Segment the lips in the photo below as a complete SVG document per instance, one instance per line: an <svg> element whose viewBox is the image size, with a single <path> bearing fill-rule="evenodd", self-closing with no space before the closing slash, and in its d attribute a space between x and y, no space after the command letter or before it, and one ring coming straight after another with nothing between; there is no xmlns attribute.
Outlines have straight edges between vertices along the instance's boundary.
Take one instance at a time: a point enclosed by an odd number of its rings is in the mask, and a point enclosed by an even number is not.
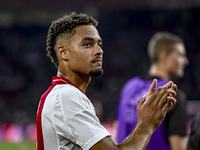
<svg viewBox="0 0 200 150"><path fill-rule="evenodd" d="M96 60L91 62L95 63L98 62L96 63L101 63L103 61L99 60Z"/></svg>
<svg viewBox="0 0 200 150"><path fill-rule="evenodd" d="M97 63L101 64L102 62L102 58L100 57L95 58L93 61L92 59L92 63Z"/></svg>

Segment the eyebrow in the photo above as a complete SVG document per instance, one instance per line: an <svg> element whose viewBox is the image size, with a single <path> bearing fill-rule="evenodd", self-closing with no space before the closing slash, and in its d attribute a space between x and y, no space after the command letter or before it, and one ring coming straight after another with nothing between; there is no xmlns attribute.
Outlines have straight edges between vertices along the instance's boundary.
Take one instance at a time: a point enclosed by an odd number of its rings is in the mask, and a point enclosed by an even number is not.
<svg viewBox="0 0 200 150"><path fill-rule="evenodd" d="M90 37L86 37L82 39L85 40L95 41L95 39ZM99 39L98 42L102 42L102 39Z"/></svg>

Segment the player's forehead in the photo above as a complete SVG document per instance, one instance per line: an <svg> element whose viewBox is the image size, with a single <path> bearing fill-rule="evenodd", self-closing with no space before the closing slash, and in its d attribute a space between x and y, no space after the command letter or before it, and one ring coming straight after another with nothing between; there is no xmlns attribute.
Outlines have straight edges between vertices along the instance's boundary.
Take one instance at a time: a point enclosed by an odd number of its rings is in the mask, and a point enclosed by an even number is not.
<svg viewBox="0 0 200 150"><path fill-rule="evenodd" d="M92 25L84 25L77 27L75 30L75 35L71 38L73 39L77 39L81 40L88 39L92 39L98 41L102 41L100 37L97 29Z"/></svg>
<svg viewBox="0 0 200 150"><path fill-rule="evenodd" d="M185 47L183 43L178 43L174 45L174 48L175 52L183 54L187 53L186 52Z"/></svg>

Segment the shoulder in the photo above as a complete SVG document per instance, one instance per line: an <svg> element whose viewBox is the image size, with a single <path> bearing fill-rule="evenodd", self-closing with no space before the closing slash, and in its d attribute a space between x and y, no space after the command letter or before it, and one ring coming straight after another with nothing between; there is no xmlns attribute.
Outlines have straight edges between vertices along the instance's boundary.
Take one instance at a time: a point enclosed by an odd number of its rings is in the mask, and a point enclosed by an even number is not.
<svg viewBox="0 0 200 150"><path fill-rule="evenodd" d="M125 84L122 89L120 96L120 102L121 100L120 104L124 106L125 105L129 103L133 103L134 101L134 104L137 104L137 100L143 96L144 96L144 92L145 94L147 90L145 87L147 87L146 83L147 82L139 77L135 77L130 79L125 83Z"/></svg>
<svg viewBox="0 0 200 150"><path fill-rule="evenodd" d="M68 109L75 108L79 109L86 105L84 104L86 103L90 103L90 101L84 93L77 88L69 84L59 84L61 85L56 85L49 95L49 99L54 99L54 103L59 105L64 109L65 109L66 105Z"/></svg>
<svg viewBox="0 0 200 150"><path fill-rule="evenodd" d="M56 98L55 99L55 104L54 108L59 110L60 108L67 119L68 118L73 115L79 112L80 113L84 111L89 111L93 113L94 112L94 108L91 102L85 94L83 93L77 88L71 85L57 85L59 86L55 87ZM56 107L57 106L59 107Z"/></svg>
<svg viewBox="0 0 200 150"><path fill-rule="evenodd" d="M139 84L140 85L144 80L139 77L134 77L126 81L123 87L125 90L125 88L129 88Z"/></svg>
<svg viewBox="0 0 200 150"><path fill-rule="evenodd" d="M80 97L78 98L85 96L86 98L86 95L81 91L77 88L69 84L63 84L59 85L56 85L52 92L52 93L56 94L55 93L61 96L62 97L72 98L76 98Z"/></svg>

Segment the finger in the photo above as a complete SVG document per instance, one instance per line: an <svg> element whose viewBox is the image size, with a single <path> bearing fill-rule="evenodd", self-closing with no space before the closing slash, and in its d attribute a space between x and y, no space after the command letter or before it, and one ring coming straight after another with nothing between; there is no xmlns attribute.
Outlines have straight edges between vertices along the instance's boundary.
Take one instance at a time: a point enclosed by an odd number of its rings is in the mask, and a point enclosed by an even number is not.
<svg viewBox="0 0 200 150"><path fill-rule="evenodd" d="M178 88L176 84L173 84L172 86L172 90L177 91Z"/></svg>
<svg viewBox="0 0 200 150"><path fill-rule="evenodd" d="M171 88L173 84L173 83L174 82L170 81L164 85L164 87L169 88Z"/></svg>
<svg viewBox="0 0 200 150"><path fill-rule="evenodd" d="M170 81L163 86L170 88L175 91L177 91L178 88L176 84L175 84L171 81Z"/></svg>
<svg viewBox="0 0 200 150"><path fill-rule="evenodd" d="M164 105L167 101L167 97L169 96L169 91L171 90L167 89L165 88L167 87L163 88L163 89L158 95L156 98L155 103L155 105L157 105L159 109L162 109Z"/></svg>
<svg viewBox="0 0 200 150"><path fill-rule="evenodd" d="M157 86L157 79L154 79L152 83L149 88L148 93L147 91L146 98L148 99L151 94L153 94L153 93L155 90Z"/></svg>
<svg viewBox="0 0 200 150"><path fill-rule="evenodd" d="M143 97L139 99L138 102L137 108L141 108L143 104L145 101L145 97Z"/></svg>
<svg viewBox="0 0 200 150"><path fill-rule="evenodd" d="M169 90L170 94L171 97L175 97L177 93L175 93L177 92L173 90L171 89Z"/></svg>
<svg viewBox="0 0 200 150"><path fill-rule="evenodd" d="M169 89L165 89L165 92L160 99L158 103L158 108L162 109L167 102L168 99L171 99L171 96L168 95L170 95L170 91L172 90ZM172 98L173 98L173 97L172 96Z"/></svg>
<svg viewBox="0 0 200 150"><path fill-rule="evenodd" d="M167 99L168 104L169 102L169 106L170 108L169 109L171 109L176 103L177 102L175 98L173 97L168 96ZM168 110L168 111L169 111L170 110Z"/></svg>
<svg viewBox="0 0 200 150"><path fill-rule="evenodd" d="M167 112L173 108L176 103L176 99L173 97L168 96L167 99L167 101L164 105L162 109L162 111L166 111Z"/></svg>
<svg viewBox="0 0 200 150"><path fill-rule="evenodd" d="M146 98L146 103L149 104L150 104L155 101L156 98L160 91L162 91L163 87L160 87L151 95L150 96L147 100Z"/></svg>

